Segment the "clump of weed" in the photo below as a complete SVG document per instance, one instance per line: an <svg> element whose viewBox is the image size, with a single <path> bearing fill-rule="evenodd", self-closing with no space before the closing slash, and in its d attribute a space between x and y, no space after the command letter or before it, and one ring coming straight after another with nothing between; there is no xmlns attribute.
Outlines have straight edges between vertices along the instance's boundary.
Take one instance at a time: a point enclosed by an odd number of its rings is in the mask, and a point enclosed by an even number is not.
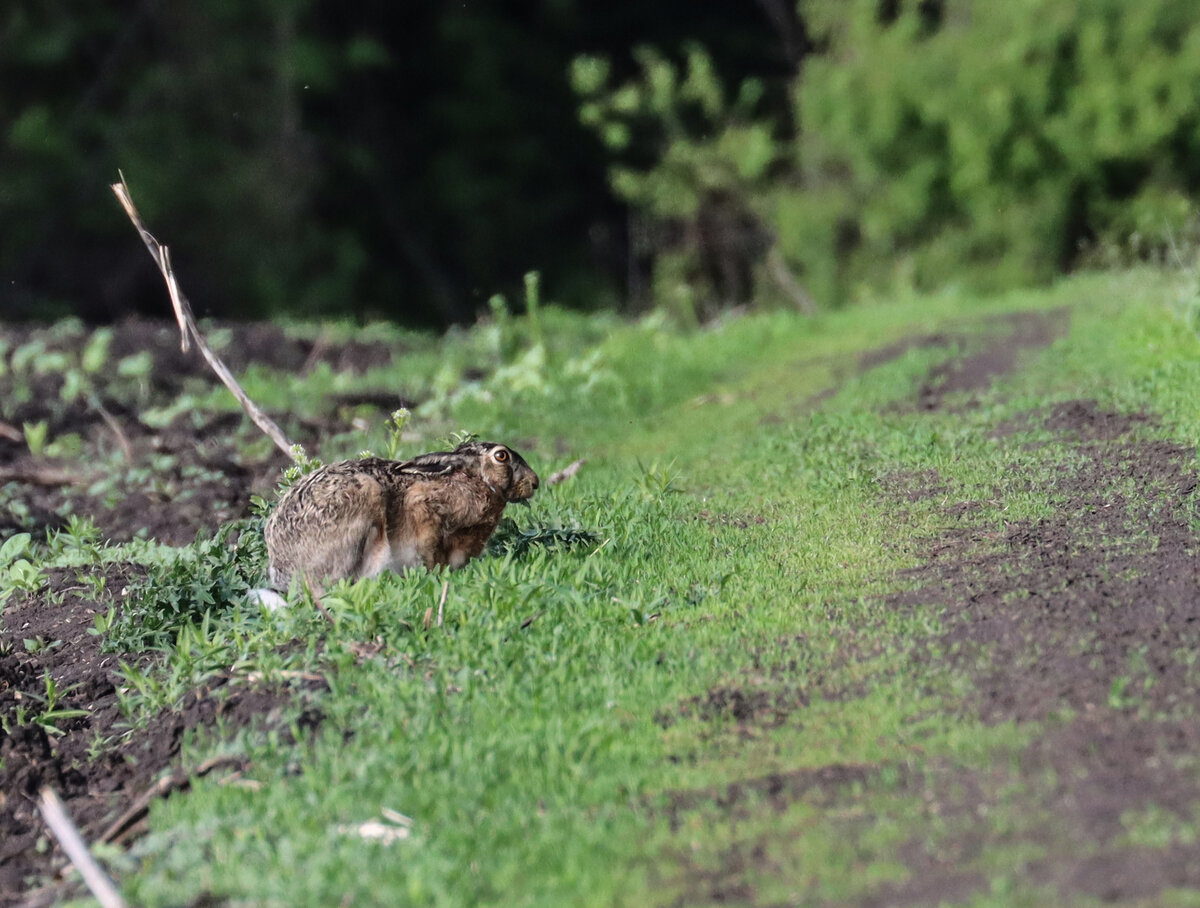
<svg viewBox="0 0 1200 908"><path fill-rule="evenodd" d="M41 570L31 559L32 555L31 535L26 533L12 535L0 548L0 607L14 592L31 592L40 588L43 581Z"/></svg>
<svg viewBox="0 0 1200 908"><path fill-rule="evenodd" d="M302 477L320 468L324 464L319 458L308 455L302 445L296 444L291 447L289 454L294 462L283 470L273 496L269 498L256 494L251 496L251 509L260 527L289 488Z"/></svg>
<svg viewBox="0 0 1200 908"><path fill-rule="evenodd" d="M512 518L503 518L488 542L487 549L489 554L500 556L510 554L519 557L536 547L552 549L569 549L579 546L594 546L600 539L599 534L577 526L565 526L554 524L537 525L521 528Z"/></svg>
<svg viewBox="0 0 1200 908"><path fill-rule="evenodd" d="M135 651L165 646L172 643L181 629L203 620L205 615L222 612L243 601L249 591L261 585L266 573L266 553L261 516L231 522L220 529L212 538L199 540L168 561L150 566L146 576L128 589L125 601L109 626L104 645L106 651Z"/></svg>

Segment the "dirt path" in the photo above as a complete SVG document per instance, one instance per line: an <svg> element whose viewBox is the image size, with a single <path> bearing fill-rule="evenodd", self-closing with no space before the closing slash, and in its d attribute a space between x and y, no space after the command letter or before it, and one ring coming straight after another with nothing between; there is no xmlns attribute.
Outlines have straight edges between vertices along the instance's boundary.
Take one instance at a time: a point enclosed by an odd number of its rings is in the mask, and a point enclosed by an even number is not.
<svg viewBox="0 0 1200 908"><path fill-rule="evenodd" d="M933 764L918 774L900 773L899 794L923 800L924 830L899 850L910 881L881 884L857 904L868 906L959 904L990 893L987 875L969 868L991 853L1030 854L1013 865L1025 880L1055 893L1062 904L1083 898L1142 905L1174 887L1200 887L1200 841L1194 832L1200 793L1195 771L1200 735L1195 706L1200 676L1200 548L1194 496L1197 480L1194 448L1154 438L1156 421L1151 414L1106 412L1092 400L1074 400L1031 412L990 429L999 439L1036 428L1051 434L1038 447L1061 463L1047 489L1053 512L1042 520L1012 522L998 531L979 501L956 500L947 481L932 471L895 475L886 489L899 509L933 497L944 504L954 526L924 541L924 562L900 578L903 588L883 600L888 611L933 610L942 616L943 633L920 647L912 658L941 660L971 679L974 691L962 708L989 724L1008 722L1036 730L1032 742L1009 761L983 772ZM991 341L934 366L908 406L927 413L975 407L975 395L1020 365L1022 353L1048 344L1066 328L1066 313L1001 320L989 329ZM719 791L679 792L671 809L683 811L713 799L735 827L748 810L784 810L794 803L839 805L853 814L854 789L873 778L881 767L837 766L746 780ZM720 870L695 865L680 905L717 903L761 904L751 880L779 872L768 842L736 839L722 856ZM746 735L802 714L809 697L780 687L710 692ZM863 356L861 368L871 369L915 347L965 348L954 335L940 333L911 339ZM1009 488L1025 480L1016 472L996 480ZM829 834L855 836L863 829L852 824ZM831 697L854 697L852 692L824 692ZM1129 834L1141 822L1145 836Z"/></svg>
<svg viewBox="0 0 1200 908"><path fill-rule="evenodd" d="M987 722L1056 720L1019 758L1024 791L1002 806L1044 818L1041 825L1026 831L1027 839L1047 853L1026 868L1032 881L1054 884L1065 898L1077 893L1111 901L1149 898L1169 887L1200 885L1200 845L1194 842L1155 850L1122 844L1129 814L1156 808L1174 812L1181 826L1191 824L1200 795L1191 767L1200 739L1194 708L1198 677L1194 657L1200 645L1200 575L1196 566L1200 542L1194 529L1195 451L1172 442L1132 438L1133 427L1150 421L1146 415L1102 412L1092 400L1079 400L1025 415L1025 420L1050 430L1074 457L1049 490L1055 509L1045 520L1012 522L1001 533L978 527L956 528L928 541L928 561L908 575L917 587L888 598L890 607L939 606L946 628L936 652L975 680L977 713ZM987 781L954 775L921 781L942 791L959 790L954 809L978 816L1000 806L1001 790L1018 775L1008 770ZM961 890L962 880L954 865L914 843L911 869L921 877L924 898ZM907 488L909 497L942 494L935 475ZM880 903L904 904L900 896Z"/></svg>

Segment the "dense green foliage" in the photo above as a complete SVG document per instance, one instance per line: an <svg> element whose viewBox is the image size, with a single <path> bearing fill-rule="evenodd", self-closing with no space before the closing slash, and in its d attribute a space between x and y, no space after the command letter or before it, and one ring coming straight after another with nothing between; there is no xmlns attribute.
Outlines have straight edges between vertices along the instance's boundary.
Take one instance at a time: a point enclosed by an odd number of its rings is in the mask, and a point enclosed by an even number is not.
<svg viewBox="0 0 1200 908"><path fill-rule="evenodd" d="M1172 244L1195 238L1193 195L1200 186L1200 19L1192 3L1170 0L1131 4L1108 0L1026 0L1022 3L810 1L799 7L814 48L790 88L791 105L762 104L762 84L752 80L723 88L701 48L682 66L645 51L641 76L625 84L608 78L602 60L579 61L575 84L584 97L583 115L618 156L647 120L657 125L659 154L650 168L618 157L610 177L616 193L669 228L658 233L657 287L660 297L700 292L721 303L749 296L746 281L772 243L807 294L828 305L883 289L925 288L957 283L992 288L1034 283L1076 264L1088 249L1119 249L1134 257L1161 258ZM798 296L776 266L772 276L792 298Z"/></svg>
<svg viewBox="0 0 1200 908"><path fill-rule="evenodd" d="M1136 234L1144 251L1160 253L1190 226L1192 194L1200 187L1200 21L1192 4L1169 0L1131 4L1109 0L1027 0L1018 4L908 4L891 22L880 22L872 3L852 3L821 21L831 50L809 64L798 98L803 130L797 151L803 180L800 190L777 197L781 235L827 295L845 295L859 281L896 279L922 287L959 280L994 287L1041 281L1074 262L1084 243L1125 241Z"/></svg>
<svg viewBox="0 0 1200 908"><path fill-rule="evenodd" d="M201 539L175 556L148 564L146 575L128 586L125 598L118 613L106 619L105 648L111 652L128 652L163 647L173 643L180 628L203 620L208 613L217 614L244 600L248 592L263 585L266 574L266 552L261 519L247 519L226 524L214 537Z"/></svg>
<svg viewBox="0 0 1200 908"><path fill-rule="evenodd" d="M755 287L753 268L771 242L764 218L754 216L757 201L772 194L781 156L786 154L787 144L778 141L771 124L754 118L764 107L765 86L760 80L744 80L736 96L729 98L709 54L699 45L690 45L681 67L649 47L638 49L639 77L610 89L610 63L599 57L579 57L572 68L572 81L581 98L581 120L596 131L616 158L610 172L612 187L643 218L635 242L654 262L651 296L656 303L688 316L709 315L720 305L749 300ZM648 168L634 163L644 145L661 148L660 157Z"/></svg>

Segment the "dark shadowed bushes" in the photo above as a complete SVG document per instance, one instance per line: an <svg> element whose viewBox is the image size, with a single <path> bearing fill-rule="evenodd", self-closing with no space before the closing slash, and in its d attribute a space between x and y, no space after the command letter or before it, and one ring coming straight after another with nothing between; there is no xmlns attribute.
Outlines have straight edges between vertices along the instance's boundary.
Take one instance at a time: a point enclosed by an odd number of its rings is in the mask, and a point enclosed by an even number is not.
<svg viewBox="0 0 1200 908"><path fill-rule="evenodd" d="M99 5L11 0L0 15L0 317L77 313L94 318L116 317L134 310L164 313L160 282L106 186L123 168L150 227L167 243L199 314L241 317L272 315L381 317L437 325L470 319L496 290L515 296L525 272L538 269L555 300L581 307L617 302L641 272L628 264L625 209L604 184L604 149L579 123L566 71L576 54L603 51L628 71L630 46L646 40L675 50L688 38L705 43L719 67L732 73L777 67L784 46L764 8L741 0L585 3L580 0L474 0L470 3L343 4L328 0L211 0L198 4L121 0Z"/></svg>
<svg viewBox="0 0 1200 908"><path fill-rule="evenodd" d="M123 167L151 225L171 247L200 314L382 317L432 325L469 320L497 290L516 298L524 273L540 270L549 297L577 308L632 301L703 319L729 305L777 298L791 305L833 305L867 295L957 283L988 289L1037 282L1080 263L1082 249L1120 250L1123 257L1161 258L1176 240L1196 233L1191 199L1200 184L1200 12L1190 0L1012 0L781 0L587 4L579 0L475 0L471 4L359 5L351 16L332 0L216 1L187 5L125 0L96 7L12 0L0 19L0 316L71 313L99 318L164 309L160 283L106 188Z"/></svg>

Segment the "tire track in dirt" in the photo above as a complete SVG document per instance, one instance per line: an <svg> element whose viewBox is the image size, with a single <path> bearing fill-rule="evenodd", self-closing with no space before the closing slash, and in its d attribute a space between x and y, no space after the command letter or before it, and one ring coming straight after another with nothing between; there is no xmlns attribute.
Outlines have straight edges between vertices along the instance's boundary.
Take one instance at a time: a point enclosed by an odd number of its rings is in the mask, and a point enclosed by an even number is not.
<svg viewBox="0 0 1200 908"><path fill-rule="evenodd" d="M1198 481L1193 447L1153 437L1154 417L1105 411L1093 400L1075 400L1026 413L994 429L996 438L1038 428L1052 434L1062 463L1044 488L1054 512L1041 520L1012 522L998 532L988 526L959 525L928 541L926 562L905 576L912 587L886 598L892 609L935 608L947 630L929 652L972 678L977 693L971 705L985 722L1045 723L1045 731L1019 756L1019 769L998 768L988 777L947 768L920 782L942 810L980 818L1001 807L1032 819L1018 838L1046 853L1022 867L1029 881L1054 888L1065 902L1080 896L1115 902L1152 898L1168 888L1200 885L1200 843L1187 836L1157 851L1131 843L1130 824L1158 810L1158 827L1186 829L1199 817L1200 789L1193 767L1200 740L1194 705L1200 678L1200 575L1195 494ZM904 849L915 886L882 887L870 904L904 905L963 900L961 858L998 842L995 831L977 831L964 822L958 840L913 841ZM985 386L1017 362L1005 353L994 352L973 363L967 360L935 367L919 392L919 408L932 411L946 407L944 391ZM935 473L905 475L893 493L908 502L945 495L946 486ZM983 509L969 502L959 506L959 516Z"/></svg>
<svg viewBox="0 0 1200 908"><path fill-rule="evenodd" d="M1200 840L1187 832L1200 822L1200 787L1196 772L1200 742L1195 693L1200 686L1200 549L1194 496L1197 485L1194 448L1152 436L1158 424L1151 414L1108 412L1091 400L1075 400L1029 412L992 430L998 439L1037 429L1051 434L1055 443L1040 446L1060 464L1045 490L1054 511L1038 521L972 525L970 516L987 510L981 502L960 502L947 508L956 525L927 540L925 562L903 576L906 587L882 601L893 610L932 609L941 614L944 633L912 657L940 660L973 680L975 694L963 707L989 723L1010 721L1044 728L1014 760L982 772L938 764L900 779L898 792L920 795L936 839L916 835L898 853L910 872L906 882L881 884L857 902L863 906L950 905L989 892L985 874L963 868L992 849L1023 849L1039 854L1016 868L1023 878L1056 892L1061 902L1092 898L1116 903L1152 899L1170 887L1200 887ZM916 348L945 345L960 351L931 369L909 405L920 412L956 412L974 407L976 396L1019 365L1022 351L1047 346L1066 327L1067 315L1061 312L997 318L982 346L946 332L912 338L863 356L859 368L873 368ZM757 904L746 878L772 874L769 846L734 841L717 870L699 867L678 905L729 900ZM855 797L838 774L817 771L800 784L754 779L700 795L732 818L744 807L742 790L770 792L765 805L781 811L792 801L848 803ZM885 487L899 507L946 494L950 485L932 470L891 476ZM782 722L778 697L738 718L739 725ZM675 812L697 804L697 793L679 792L670 801ZM853 781L869 780L876 769L859 767ZM1008 816L1010 827L990 825L988 816ZM1157 849L1145 845L1165 829L1169 832ZM1151 831L1141 840L1131 833L1141 823ZM788 698L798 712L808 696ZM723 691L723 699L751 702Z"/></svg>
<svg viewBox="0 0 1200 908"><path fill-rule="evenodd" d="M1154 425L1151 416L1103 411L1092 400L1078 400L1023 415L1018 424L1046 428L1069 455L1045 489L1055 508L1048 518L1011 523L1001 531L969 526L947 530L929 542L929 560L906 575L915 587L887 598L891 609L936 608L947 629L930 653L973 678L977 693L972 706L986 722L1048 722L1047 729L1020 757L1021 772L999 772L962 810L982 815L998 805L998 791L1006 785L1024 785L1015 803L1036 820L1022 837L1048 853L1024 867L1030 881L1055 887L1064 901L1080 895L1116 901L1153 897L1166 888L1200 885L1200 843L1176 844L1157 852L1129 845L1129 819L1156 809L1170 814L1159 823L1187 829L1197 818L1200 790L1192 769L1200 741L1194 706L1200 675L1195 654L1200 651L1200 539L1195 532L1195 450L1171 441L1135 437L1135 428ZM963 774L952 772L924 783L942 791L963 787ZM944 493L934 480L907 488L907 500ZM939 876L939 868L920 867L926 887Z"/></svg>
<svg viewBox="0 0 1200 908"><path fill-rule="evenodd" d="M908 407L925 412L971 408L996 379L1017 367L1023 354L1046 347L1067 330L1068 310L1059 309L960 321L938 332L911 336L861 355L852 371L862 373L878 368L914 350L945 349L947 354L920 383ZM875 779L883 767L837 765L743 779L716 788L667 792L664 810L671 828L678 829L685 814L696 809L715 810L736 824L766 810L782 813L793 803L832 806L852 800L855 792ZM743 687L724 685L681 702L674 712L662 711L655 718L665 728L681 717L733 724L732 734L749 739L783 723L809 705L810 696L828 700L857 698L862 692L833 690L817 678L815 690L807 691L795 684L796 661L784 662L784 669L765 681L760 677ZM778 873L766 843L733 841L718 857L716 870L710 862L700 866L684 848L673 853L683 890L673 904L680 906L716 903L760 904L747 878ZM927 855L916 845L905 849L915 879L909 884L881 887L862 903L870 906L936 904L942 900L957 901L986 886L986 880L977 872L964 872ZM944 487L936 473L895 475L888 484L887 493L911 504ZM887 767L887 772L904 786L926 786L925 778L906 779L903 767ZM837 392L837 386L804 401L808 411ZM782 650L804 647L805 640L787 638L776 643ZM869 659L850 642L845 659ZM756 658L752 667L754 676L763 674Z"/></svg>

